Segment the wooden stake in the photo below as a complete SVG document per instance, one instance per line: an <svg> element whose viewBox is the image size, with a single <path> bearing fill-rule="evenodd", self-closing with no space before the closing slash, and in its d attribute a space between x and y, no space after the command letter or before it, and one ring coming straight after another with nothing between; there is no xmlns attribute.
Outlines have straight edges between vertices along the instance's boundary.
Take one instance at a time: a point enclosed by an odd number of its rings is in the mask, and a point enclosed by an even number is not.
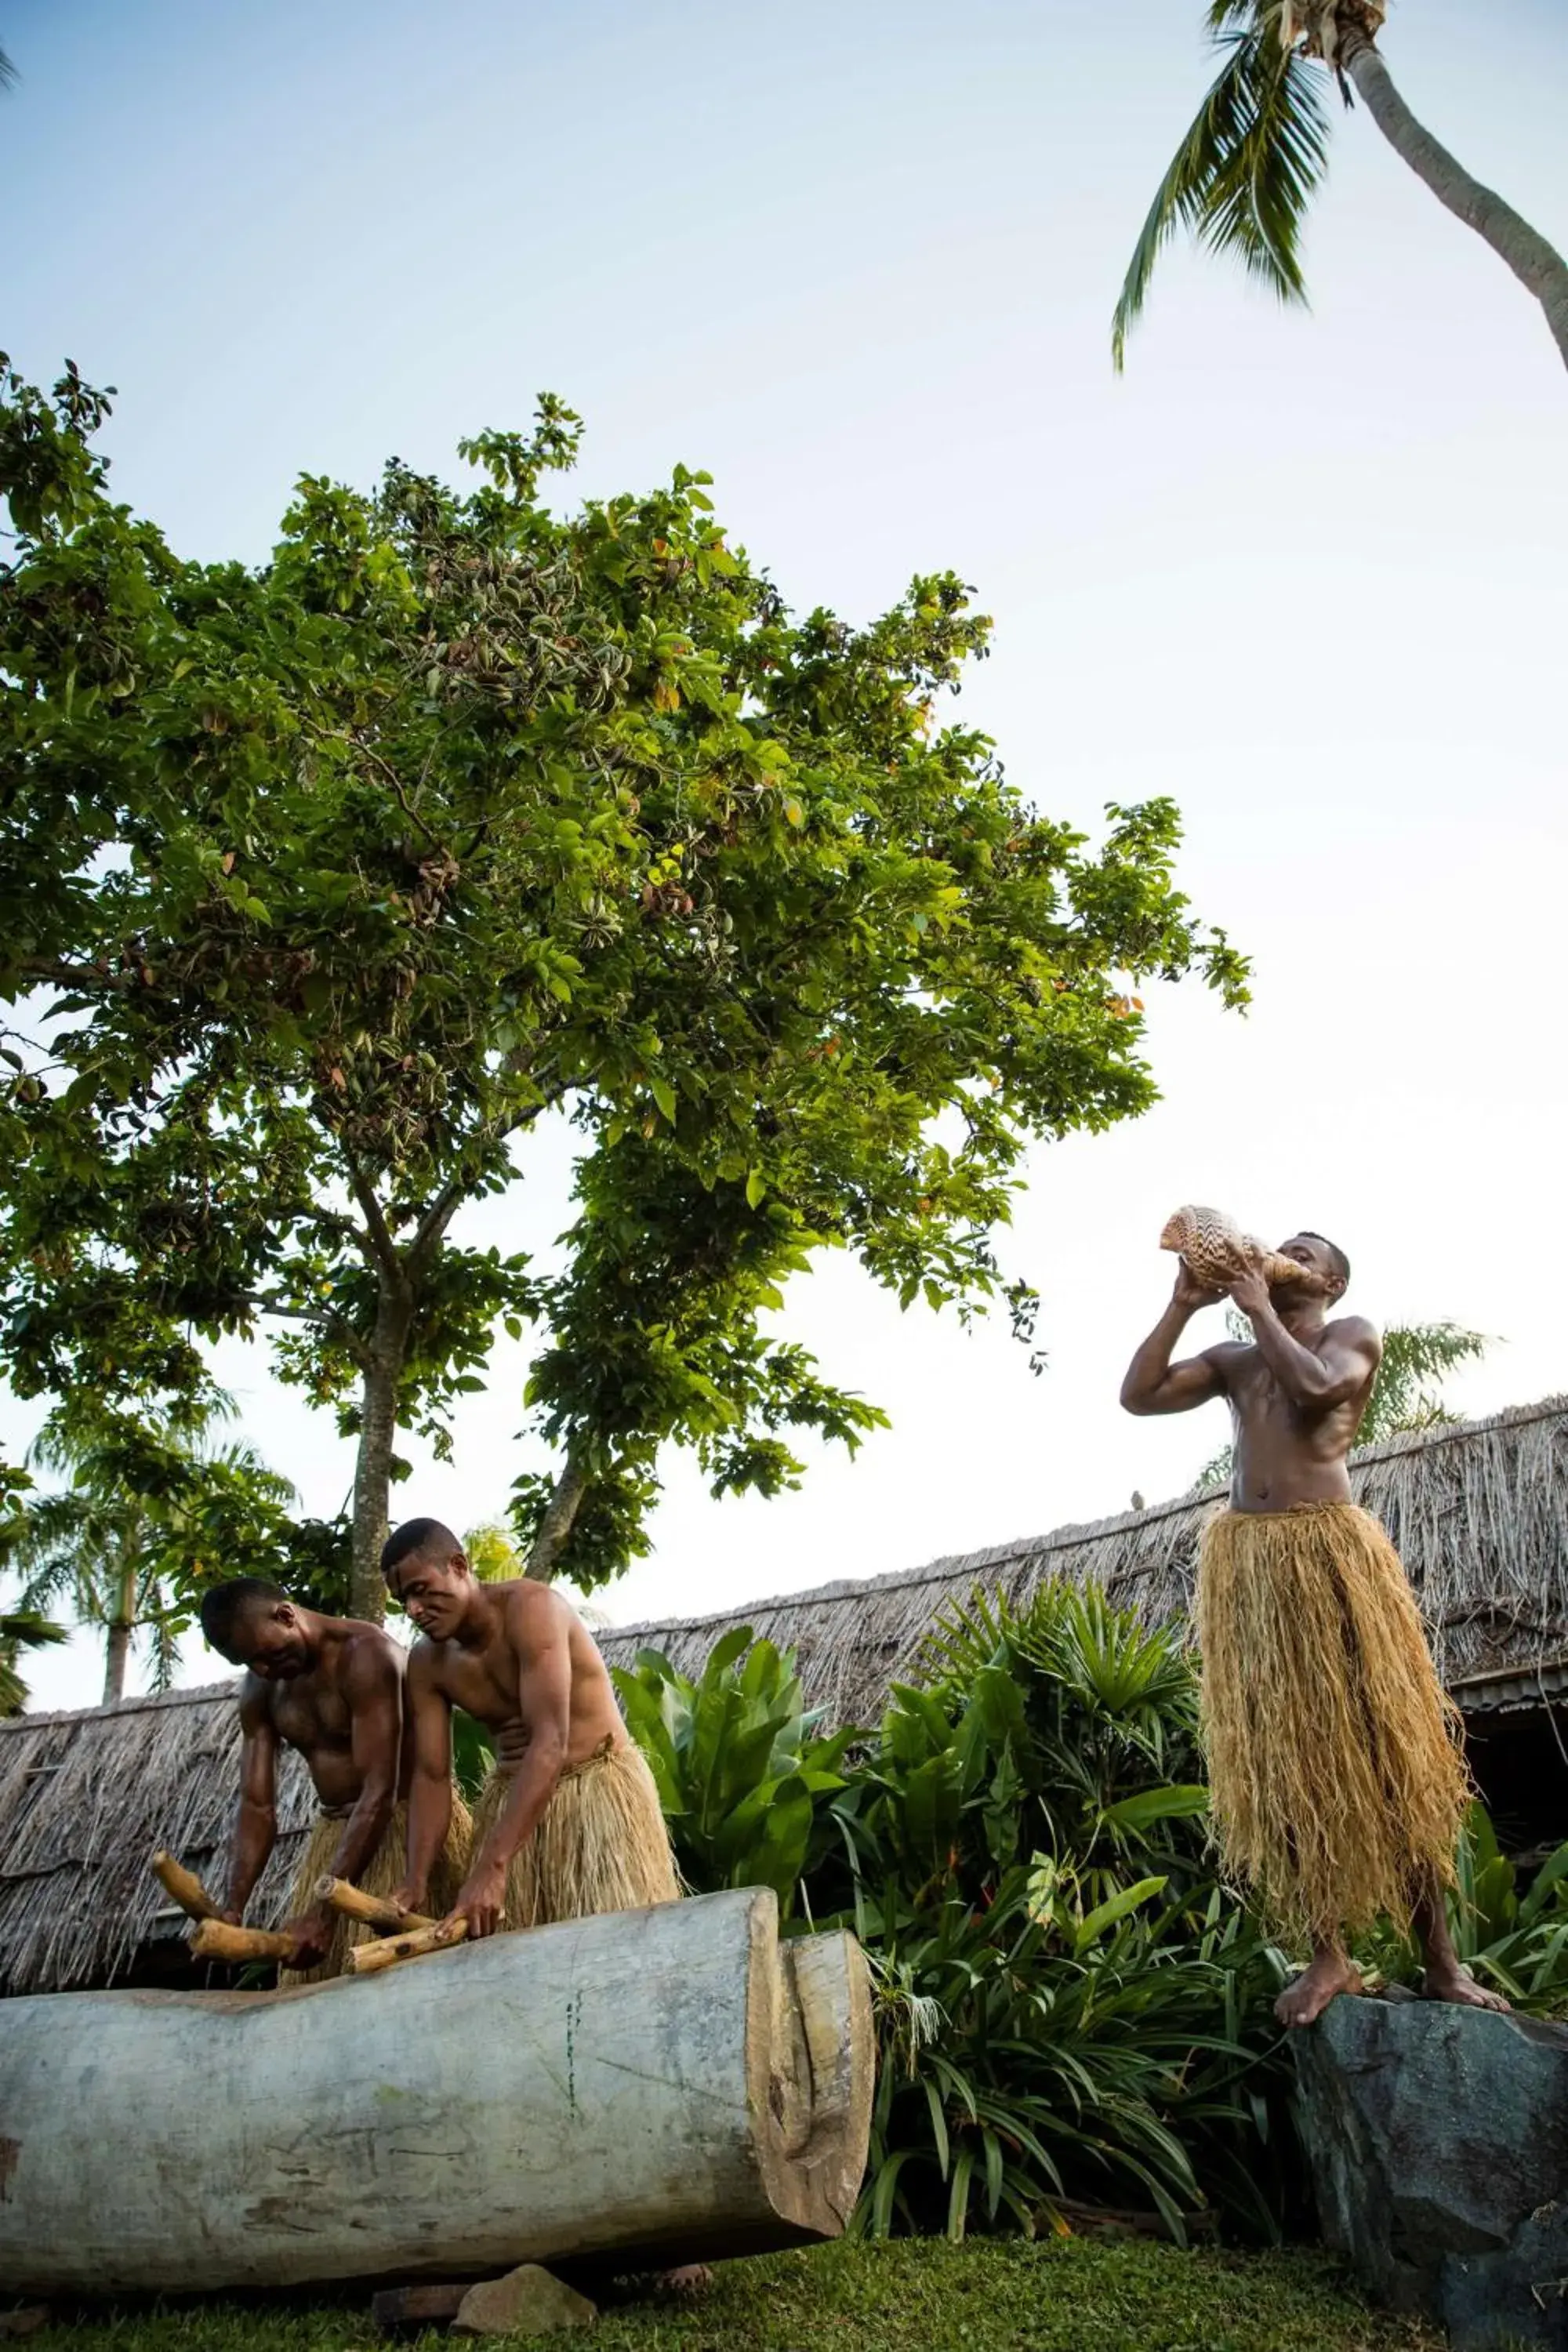
<svg viewBox="0 0 1568 2352"><path fill-rule="evenodd" d="M385 1898L378 1897L328 1874L319 1878L315 1889L316 1901L326 1904L356 1921L384 1930L406 1932L433 1927L438 1922L426 1915L404 1910Z"/></svg>
<svg viewBox="0 0 1568 2352"><path fill-rule="evenodd" d="M361 1945L350 1951L348 1962L350 1970L356 1975L370 1974L407 1959L424 1956L437 1950L454 1948L467 1934L467 1921L459 1921L448 1929L439 1923L408 1933L389 1937L378 1943Z"/></svg>
<svg viewBox="0 0 1568 2352"><path fill-rule="evenodd" d="M200 1922L190 1944L194 1958L228 1962L268 1961L286 1962L291 1959L295 1949L294 1938L287 1934L232 1926L219 1919L208 1918Z"/></svg>
<svg viewBox="0 0 1568 2352"><path fill-rule="evenodd" d="M184 1867L167 1850L161 1850L153 1856L151 1867L173 1901L192 1917L198 1920L216 1920L221 1917L220 1907L209 1895L198 1878Z"/></svg>

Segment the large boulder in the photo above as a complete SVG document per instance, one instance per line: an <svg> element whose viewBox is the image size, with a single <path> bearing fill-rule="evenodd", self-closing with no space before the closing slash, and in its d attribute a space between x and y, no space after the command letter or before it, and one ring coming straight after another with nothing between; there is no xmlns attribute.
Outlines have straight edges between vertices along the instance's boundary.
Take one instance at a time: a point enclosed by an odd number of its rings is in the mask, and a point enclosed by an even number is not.
<svg viewBox="0 0 1568 2352"><path fill-rule="evenodd" d="M1516 2342L1568 2351L1568 2027L1412 1999L1341 1999L1295 2041L1303 2134L1325 2240L1351 2261L1364 2288L1380 2302L1442 2322L1457 2352L1488 2352Z"/></svg>

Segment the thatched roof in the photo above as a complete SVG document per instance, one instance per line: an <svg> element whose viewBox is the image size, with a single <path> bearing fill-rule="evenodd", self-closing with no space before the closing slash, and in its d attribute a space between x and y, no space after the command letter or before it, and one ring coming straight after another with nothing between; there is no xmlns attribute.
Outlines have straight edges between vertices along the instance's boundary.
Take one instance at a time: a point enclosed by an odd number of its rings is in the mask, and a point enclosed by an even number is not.
<svg viewBox="0 0 1568 2352"><path fill-rule="evenodd" d="M76 1713L22 1716L0 1724L0 1990L15 1993L113 1981L145 1943L180 1931L147 1863L165 1844L219 1893L239 1780L237 1682ZM1416 1581L1445 1675L1468 1708L1563 1687L1568 1679L1568 1399L1559 1398L1479 1422L1444 1427L1363 1452L1352 1465L1357 1498L1384 1517ZM642 1646L659 1648L684 1672L697 1673L725 1628L741 1622L796 1651L809 1700L841 1723L876 1720L891 1681L905 1675L932 1618L979 1585L1021 1601L1051 1576L1100 1582L1150 1620L1184 1615L1190 1606L1197 1538L1213 1493L874 1579L845 1581L711 1615L602 1631L596 1638L611 1663L629 1664ZM258 1925L278 1924L313 1805L303 1763L286 1751L279 1771L279 1844L248 1916Z"/></svg>
<svg viewBox="0 0 1568 2352"><path fill-rule="evenodd" d="M1359 1451L1351 1463L1355 1498L1384 1519L1410 1571L1430 1626L1440 1672L1466 1706L1497 1704L1560 1680L1550 1668L1568 1655L1568 1397L1556 1397L1479 1421L1447 1424ZM848 1580L707 1616L638 1624L599 1634L600 1646L612 1664L630 1665L641 1647L658 1649L683 1673L695 1675L725 1629L742 1623L796 1654L808 1700L836 1723L876 1721L892 1681L905 1678L931 1620L978 1586L1021 1602L1049 1578L1103 1584L1117 1602L1136 1607L1149 1622L1189 1614L1200 1531L1219 1497L1212 1491L869 1580Z"/></svg>
<svg viewBox="0 0 1568 2352"><path fill-rule="evenodd" d="M113 1981L144 1944L179 1932L184 1924L149 1870L151 1854L166 1845L221 1898L227 1843L237 1804L240 1741L236 1680L84 1711L20 1716L0 1723L0 1990L15 1994ZM302 1760L289 1750L279 1759L277 1847L247 1915L253 1925L279 1924L294 1865L313 1817L313 1794Z"/></svg>

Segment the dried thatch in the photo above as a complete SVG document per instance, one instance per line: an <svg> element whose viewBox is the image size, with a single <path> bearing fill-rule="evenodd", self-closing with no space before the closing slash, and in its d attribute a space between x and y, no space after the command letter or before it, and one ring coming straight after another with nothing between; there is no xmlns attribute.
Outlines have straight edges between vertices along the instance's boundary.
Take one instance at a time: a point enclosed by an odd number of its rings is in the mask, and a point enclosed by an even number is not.
<svg viewBox="0 0 1568 2352"><path fill-rule="evenodd" d="M1568 1398L1559 1397L1480 1421L1442 1426L1363 1450L1352 1459L1355 1498L1384 1519L1411 1573L1444 1677L1461 1702L1531 1677L1568 1654ZM711 1616L639 1624L599 1634L600 1646L612 1664L629 1665L641 1647L658 1649L682 1672L695 1675L725 1629L740 1623L795 1652L808 1699L836 1723L876 1721L892 1681L907 1677L931 1620L978 1586L1021 1603L1049 1578L1105 1585L1113 1599L1154 1622L1190 1614L1200 1527L1218 1500L1213 1491L871 1580L844 1580Z"/></svg>
<svg viewBox="0 0 1568 2352"><path fill-rule="evenodd" d="M148 1866L153 1852L166 1845L220 1896L239 1779L237 1681L79 1712L25 1715L0 1723L0 1988L12 1994L110 1982L127 1970L140 1948L184 1927ZM280 1923L292 1874L314 1815L313 1794L301 1759L289 1751L280 1758L278 1790L279 1843L247 1916L258 1927Z"/></svg>
<svg viewBox="0 0 1568 2352"><path fill-rule="evenodd" d="M237 1797L239 1735L233 1682L74 1714L22 1716L0 1726L0 1988L15 1993L113 1981L146 1943L179 1930L147 1862L165 1844L217 1889ZM1364 1451L1352 1467L1356 1497L1384 1518L1412 1572L1446 1677L1465 1706L1563 1686L1568 1660L1568 1401L1559 1398L1480 1422L1445 1427ZM658 1647L686 1673L700 1672L715 1640L739 1622L796 1651L809 1700L837 1722L875 1720L892 1681L905 1675L933 1617L978 1586L1021 1601L1049 1577L1099 1582L1149 1620L1186 1616L1191 1603L1197 1538L1212 1493L873 1580L847 1580L711 1616L604 1631L597 1638L611 1663L629 1664L642 1646ZM298 1758L286 1754L279 1768L278 1848L250 1912L256 1924L277 1924L313 1811L308 1779Z"/></svg>

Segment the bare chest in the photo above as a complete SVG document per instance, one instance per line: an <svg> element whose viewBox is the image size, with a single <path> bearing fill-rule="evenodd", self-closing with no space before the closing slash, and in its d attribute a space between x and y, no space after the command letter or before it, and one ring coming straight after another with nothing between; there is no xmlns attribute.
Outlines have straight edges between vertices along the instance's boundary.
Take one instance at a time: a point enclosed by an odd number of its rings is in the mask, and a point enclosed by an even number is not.
<svg viewBox="0 0 1568 2352"><path fill-rule="evenodd" d="M340 1693L329 1684L313 1676L293 1685L277 1686L271 1694L271 1715L275 1729L281 1739L308 1755L324 1749L349 1750L352 1745L352 1721L350 1709Z"/></svg>

